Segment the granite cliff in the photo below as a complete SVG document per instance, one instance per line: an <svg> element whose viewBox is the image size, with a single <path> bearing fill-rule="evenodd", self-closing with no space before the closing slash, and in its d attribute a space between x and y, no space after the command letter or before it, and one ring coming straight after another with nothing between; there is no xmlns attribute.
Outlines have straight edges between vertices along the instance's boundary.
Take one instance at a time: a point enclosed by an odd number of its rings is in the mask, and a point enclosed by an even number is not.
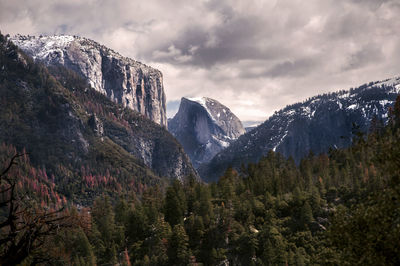
<svg viewBox="0 0 400 266"><path fill-rule="evenodd" d="M17 35L11 39L13 43L37 61L42 62L47 65L61 65L76 72L87 80L91 87L103 94L115 102L139 112L151 120L165 127L167 126L166 113L166 99L163 86L163 77L160 71L129 58L125 57L114 51L90 39L74 36L42 36L38 37Z"/></svg>
<svg viewBox="0 0 400 266"><path fill-rule="evenodd" d="M181 143L192 162L195 167L202 163L207 162L216 154L223 149L229 146L229 144L245 132L241 122L228 108L214 99L204 97L202 98L182 98L180 106L178 111L174 118L169 121L168 129L177 139Z"/></svg>

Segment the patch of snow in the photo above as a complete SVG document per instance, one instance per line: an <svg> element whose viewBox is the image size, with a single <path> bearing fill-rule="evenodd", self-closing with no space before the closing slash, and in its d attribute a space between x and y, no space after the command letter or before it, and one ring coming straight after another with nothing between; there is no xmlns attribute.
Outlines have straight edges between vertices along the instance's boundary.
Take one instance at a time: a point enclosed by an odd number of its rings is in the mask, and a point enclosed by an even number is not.
<svg viewBox="0 0 400 266"><path fill-rule="evenodd" d="M56 52L62 54L64 49L69 46L71 42L73 42L75 38L69 35L62 35L58 36L44 36L37 38L33 38L27 37L27 39L23 39L22 37L18 36L11 38L12 42L23 49L23 50L27 50L34 53L33 59L43 59L52 54Z"/></svg>
<svg viewBox="0 0 400 266"><path fill-rule="evenodd" d="M357 104L353 104L349 106L348 105L347 109L355 110L357 108Z"/></svg>
<svg viewBox="0 0 400 266"><path fill-rule="evenodd" d="M225 141L222 140L217 138L216 136L212 136L212 137L221 147L225 148L229 146L230 144L229 142Z"/></svg>
<svg viewBox="0 0 400 266"><path fill-rule="evenodd" d="M350 92L346 92L338 96L339 99L349 98L350 96Z"/></svg>
<svg viewBox="0 0 400 266"><path fill-rule="evenodd" d="M295 112L296 111L292 109L287 111L284 113L287 115L293 115Z"/></svg>
<svg viewBox="0 0 400 266"><path fill-rule="evenodd" d="M275 152L277 148L283 141L287 135L288 133L288 131L285 131L284 135L280 140L274 147L272 150Z"/></svg>
<svg viewBox="0 0 400 266"><path fill-rule="evenodd" d="M189 101L193 101L198 103L202 105L205 105L206 103L206 99L203 97L192 97L187 99L191 100Z"/></svg>
<svg viewBox="0 0 400 266"><path fill-rule="evenodd" d="M366 118L367 117L366 113L365 108L362 108L362 112L364 117Z"/></svg>
<svg viewBox="0 0 400 266"><path fill-rule="evenodd" d="M313 100L310 102L310 104L314 104L320 101L322 99L319 98L317 98Z"/></svg>
<svg viewBox="0 0 400 266"><path fill-rule="evenodd" d="M225 148L229 146L230 144L228 142L220 141L219 144L220 142L221 146Z"/></svg>
<svg viewBox="0 0 400 266"><path fill-rule="evenodd" d="M394 78L388 79L379 83L378 83L372 86L380 86L378 85L383 86L381 85L390 86L396 85L400 83L400 77L396 77Z"/></svg>
<svg viewBox="0 0 400 266"><path fill-rule="evenodd" d="M203 97L193 97L191 98L187 98L191 101L199 103L207 112L208 115L213 122L214 122L218 119L216 119L214 117L208 108L206 104L207 98ZM219 116L218 117L219 119Z"/></svg>
<svg viewBox="0 0 400 266"><path fill-rule="evenodd" d="M212 145L210 141L208 141L206 145L206 148L209 149L210 149Z"/></svg>
<svg viewBox="0 0 400 266"><path fill-rule="evenodd" d="M392 101L386 100L381 100L380 99L379 104L385 107L387 105L392 103Z"/></svg>
<svg viewBox="0 0 400 266"><path fill-rule="evenodd" d="M304 115L310 117L311 117L311 108L308 106L302 108L304 112Z"/></svg>
<svg viewBox="0 0 400 266"><path fill-rule="evenodd" d="M395 88L391 91L395 93L400 93L400 84L399 84L393 87Z"/></svg>

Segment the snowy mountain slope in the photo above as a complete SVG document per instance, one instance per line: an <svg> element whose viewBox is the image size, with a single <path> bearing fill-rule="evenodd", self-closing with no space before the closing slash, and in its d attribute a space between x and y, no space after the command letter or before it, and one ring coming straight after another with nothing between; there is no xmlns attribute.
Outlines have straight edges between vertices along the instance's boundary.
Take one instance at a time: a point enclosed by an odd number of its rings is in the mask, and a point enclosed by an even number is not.
<svg viewBox="0 0 400 266"><path fill-rule="evenodd" d="M203 179L208 181L217 179L230 164L237 168L243 163L256 162L270 150L282 153L286 157L292 156L297 163L311 150L315 153L327 152L330 147L337 148L345 147L351 144L352 134L355 125L359 126L361 131L367 131L374 116L385 123L388 118L388 109L394 102L397 95L400 91L400 77L377 82L372 82L351 90L316 96L305 101L288 106L275 113L261 125L240 137L227 148L218 153L211 161L200 166L198 170Z"/></svg>
<svg viewBox="0 0 400 266"><path fill-rule="evenodd" d="M74 36L41 36L39 37L18 35L10 39L21 49L36 60L44 63L47 65L61 65L73 70L88 80L89 84L95 89L116 102L139 112L160 125L166 126L167 122L166 117L166 99L163 86L163 78L161 72L144 64L123 56L116 52L94 41L85 38Z"/></svg>
<svg viewBox="0 0 400 266"><path fill-rule="evenodd" d="M194 166L210 160L213 156L224 148L228 147L231 142L236 139L245 132L241 122L228 108L217 101L212 99L203 97L204 98L182 98L178 113L169 121L168 126L169 130L180 142L191 159Z"/></svg>

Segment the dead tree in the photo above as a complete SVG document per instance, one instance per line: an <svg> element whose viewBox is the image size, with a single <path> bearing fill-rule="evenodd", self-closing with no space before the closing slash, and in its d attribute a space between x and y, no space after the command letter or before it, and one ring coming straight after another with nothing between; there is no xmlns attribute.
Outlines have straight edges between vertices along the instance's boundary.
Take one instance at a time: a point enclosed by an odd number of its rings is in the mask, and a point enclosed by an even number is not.
<svg viewBox="0 0 400 266"><path fill-rule="evenodd" d="M15 265L20 263L29 257L33 263L42 262L49 259L40 251L48 239L58 233L60 229L73 226L74 223L62 208L57 210L47 210L42 208L32 200L28 199L22 191L17 191L17 178L10 175L10 169L17 164L17 159L25 154L15 154L0 175L0 265Z"/></svg>

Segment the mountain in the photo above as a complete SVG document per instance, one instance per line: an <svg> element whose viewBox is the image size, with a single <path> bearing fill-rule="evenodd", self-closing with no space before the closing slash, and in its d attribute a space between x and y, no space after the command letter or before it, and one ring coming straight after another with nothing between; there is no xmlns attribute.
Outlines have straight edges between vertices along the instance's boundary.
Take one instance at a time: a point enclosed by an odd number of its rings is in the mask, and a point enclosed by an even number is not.
<svg viewBox="0 0 400 266"><path fill-rule="evenodd" d="M18 35L10 39L26 53L31 56L37 61L54 66L61 65L76 72L87 80L92 87L106 96L115 102L123 105L137 111L156 123L166 127L167 123L166 116L166 99L163 86L162 72L129 58L124 57L110 49L96 42L89 39L75 36L41 36L39 37Z"/></svg>
<svg viewBox="0 0 400 266"><path fill-rule="evenodd" d="M236 139L245 132L241 122L228 108L214 99L204 97L202 98L182 98L178 112L168 123L168 129L177 139L181 143L192 162L195 167L202 163L207 162L216 154L224 148L228 147L231 142Z"/></svg>
<svg viewBox="0 0 400 266"><path fill-rule="evenodd" d="M388 109L394 102L396 97L400 90L400 78L394 78L383 81L366 84L354 89L316 96L305 101L288 106L272 115L268 120L240 137L228 147L216 155L211 161L200 166L198 170L203 179L209 181L217 179L229 165L239 169L241 164L257 161L271 150L281 153L287 158L291 156L297 163L311 151L317 153L327 152L331 148L340 148L349 146L352 141L354 130L366 132L370 126L374 116L378 122L386 123L388 116Z"/></svg>
<svg viewBox="0 0 400 266"><path fill-rule="evenodd" d="M253 126L249 127L245 127L245 131L248 132L256 128L256 126Z"/></svg>
<svg viewBox="0 0 400 266"><path fill-rule="evenodd" d="M0 34L0 100L1 104L0 121L0 143L11 145L21 152L25 150L29 155L33 166L42 171L57 184L57 192L76 202L84 204L93 199L95 195L106 193L141 193L146 186L158 184L163 186L171 179L181 179L189 175L197 175L182 147L170 133L163 127L146 118L139 113L116 103L90 87L87 81L74 72L62 66L54 67L37 63Z"/></svg>

